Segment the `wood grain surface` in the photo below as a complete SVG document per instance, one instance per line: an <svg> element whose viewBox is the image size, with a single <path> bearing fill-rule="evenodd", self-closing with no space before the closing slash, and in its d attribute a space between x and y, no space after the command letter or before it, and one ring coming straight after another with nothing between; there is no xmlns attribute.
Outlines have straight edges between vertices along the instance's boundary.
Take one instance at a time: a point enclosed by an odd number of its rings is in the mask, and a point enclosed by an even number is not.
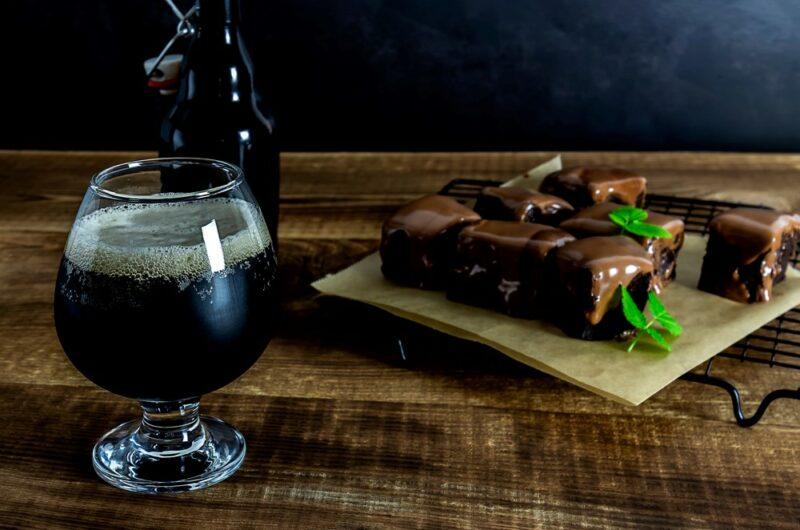
<svg viewBox="0 0 800 530"><path fill-rule="evenodd" d="M549 153L346 153L284 154L281 223L282 306L280 331L257 364L238 381L202 400L204 412L222 417L242 429L249 443L247 461L234 477L215 487L195 493L156 497L124 493L102 483L93 473L88 455L95 440L114 425L138 415L136 404L98 389L76 372L61 351L53 326L51 301L55 274L68 231L91 173L113 163L144 157L147 153L0 152L0 426L0 526L8 527L275 528L355 528L710 527L797 528L800 524L800 403L777 402L758 426L743 430L733 422L727 393L679 380L638 408L621 406L513 362L496 353L433 336L416 341L409 363L401 361L391 346L399 323L375 310L338 301L315 299L308 282L344 267L375 249L380 223L392 209L457 177L509 178L545 159ZM800 210L800 155L685 153L567 153L566 163L611 164L643 172L655 192L762 203ZM797 388L798 374L790 370L755 367L729 360L720 372L741 386L751 404L776 385ZM109 345L109 362L136 362L117 358Z"/></svg>

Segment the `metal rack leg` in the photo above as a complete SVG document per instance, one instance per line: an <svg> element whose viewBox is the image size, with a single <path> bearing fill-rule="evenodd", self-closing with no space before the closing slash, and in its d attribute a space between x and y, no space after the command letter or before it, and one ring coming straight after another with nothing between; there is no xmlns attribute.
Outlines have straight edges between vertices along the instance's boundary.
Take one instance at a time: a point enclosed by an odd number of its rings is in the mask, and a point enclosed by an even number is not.
<svg viewBox="0 0 800 530"><path fill-rule="evenodd" d="M771 403L780 398L800 400L800 390L781 389L773 391L766 395L752 416L746 417L743 412L741 397L737 388L732 384L724 379L706 374L706 373L701 374L691 373L684 374L681 378L685 380L716 386L727 391L731 397L734 415L738 425L742 427L750 427L758 423Z"/></svg>

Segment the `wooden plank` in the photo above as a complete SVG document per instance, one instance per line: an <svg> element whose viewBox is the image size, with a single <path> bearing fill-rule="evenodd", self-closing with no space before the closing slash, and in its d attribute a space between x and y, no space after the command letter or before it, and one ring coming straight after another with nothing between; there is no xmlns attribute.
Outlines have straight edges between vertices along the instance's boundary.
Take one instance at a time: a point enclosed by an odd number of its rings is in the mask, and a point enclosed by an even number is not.
<svg viewBox="0 0 800 530"><path fill-rule="evenodd" d="M374 309L315 298L307 283L375 251L380 221L395 207L414 196L434 190L455 177L508 178L546 158L549 153L290 153L283 157L281 330L259 362L241 379L203 400L207 411L229 420L244 430L250 449L245 465L231 480L203 492L155 498L121 493L101 483L91 472L88 449L100 434L137 413L133 404L94 387L74 370L61 351L52 325L51 302L55 273L66 235L91 173L116 162L149 155L145 153L0 152L0 387L0 526L79 526L188 527L199 521L216 526L485 528L547 526L695 527L700 526L795 527L800 519L800 468L794 450L800 440L800 404L776 403L756 429L744 430L732 423L729 398L719 390L677 381L638 409L620 406L522 366L491 351L436 337L420 337L408 362L401 362L392 346L398 323ZM601 163L633 168L648 175L654 191L708 197L754 199L800 209L800 156L698 153L569 153L567 163ZM755 402L776 383L791 389L799 384L797 373L724 361L724 374L747 388L745 398Z"/></svg>
<svg viewBox="0 0 800 530"><path fill-rule="evenodd" d="M0 386L0 412L5 422L0 441L6 455L3 477L4 491L0 520L15 524L99 524L162 527L205 521L286 527L377 526L412 527L457 526L476 528L526 527L537 524L644 527L649 526L749 525L795 526L797 493L790 485L799 483L800 471L794 449L800 438L797 430L742 430L730 424L719 425L712 440L705 420L616 415L570 414L463 405L427 405L347 400L292 399L257 396L210 395L207 410L233 421L250 440L247 462L226 485L187 495L156 498L121 493L96 481L87 456L96 430L125 419L134 412L129 402L108 398L101 390L4 384ZM782 464L770 473L761 473L759 456L746 454L741 438L747 437L747 446L769 447L770 458ZM42 410L32 423L28 410Z"/></svg>

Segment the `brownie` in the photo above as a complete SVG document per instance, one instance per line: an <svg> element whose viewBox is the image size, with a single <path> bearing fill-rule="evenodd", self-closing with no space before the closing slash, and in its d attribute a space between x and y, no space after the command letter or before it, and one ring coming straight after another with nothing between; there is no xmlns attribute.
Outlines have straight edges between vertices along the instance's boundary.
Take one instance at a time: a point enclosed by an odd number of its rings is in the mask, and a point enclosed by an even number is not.
<svg viewBox="0 0 800 530"><path fill-rule="evenodd" d="M484 187L478 197L474 210L485 219L545 224L556 226L574 213L573 207L566 201L558 197L533 191L520 187Z"/></svg>
<svg viewBox="0 0 800 530"><path fill-rule="evenodd" d="M546 256L554 248L574 239L570 234L547 225L504 221L485 220L462 229L457 238L453 263L448 280L447 295L450 300L495 309L512 316L532 318L538 314L538 300Z"/></svg>
<svg viewBox="0 0 800 530"><path fill-rule="evenodd" d="M790 260L795 254L800 236L800 216L765 209L749 208L736 208L716 216L709 225L709 237L698 286L702 290L725 297L738 302L749 303L769 301L772 297L773 285L783 280Z"/></svg>
<svg viewBox="0 0 800 530"><path fill-rule="evenodd" d="M430 195L419 199L401 208L385 221L382 228L382 238L380 248L382 263L382 272L387 279L405 285L430 289L443 288L453 248L457 234L465 226L480 221L480 216L469 208L450 198L438 195Z"/></svg>
<svg viewBox="0 0 800 530"><path fill-rule="evenodd" d="M642 207L644 203L646 188L646 179L632 172L620 169L599 167L599 168L575 167L565 169L549 174L542 182L539 189L542 193L555 195L567 200L574 208L579 209L585 208L594 204L608 201Z"/></svg>
<svg viewBox="0 0 800 530"><path fill-rule="evenodd" d="M650 255L655 267L653 282L653 287L659 294L676 276L676 262L678 253L683 246L685 226L680 218L648 211L647 223L662 227L672 234L672 238L654 238L625 234L636 240ZM609 213L622 206L618 204L605 202L582 210L569 219L561 223L560 227L578 238L597 236L617 235L621 233L621 228L609 219Z"/></svg>
<svg viewBox="0 0 800 530"><path fill-rule="evenodd" d="M621 308L619 286L625 285L639 308L643 309L646 304L654 267L651 258L638 243L626 236L601 236L575 240L553 250L548 257L545 273L546 290L543 301L548 307L548 318L570 336L588 340L602 340L625 336L635 329L626 320Z"/></svg>

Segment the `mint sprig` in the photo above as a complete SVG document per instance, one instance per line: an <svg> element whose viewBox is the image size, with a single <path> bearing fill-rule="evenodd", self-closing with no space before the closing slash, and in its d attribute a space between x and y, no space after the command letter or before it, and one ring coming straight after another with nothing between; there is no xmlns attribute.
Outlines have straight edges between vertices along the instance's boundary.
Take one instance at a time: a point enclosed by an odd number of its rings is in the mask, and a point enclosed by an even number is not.
<svg viewBox="0 0 800 530"><path fill-rule="evenodd" d="M653 318L648 321L646 316L638 307L629 292L624 286L620 284L622 310L626 319L636 330L633 338L628 347L629 352L633 350L642 337L649 336L654 342L667 351L671 351L671 345L662 332L653 327L657 322L671 337L676 338L682 333L683 329L677 321L667 310L659 298L652 292L648 293L649 308Z"/></svg>
<svg viewBox="0 0 800 530"><path fill-rule="evenodd" d="M631 206L622 206L609 213L609 219L614 223L621 227L623 231L634 235L651 238L672 238L672 234L661 226L645 223L648 217L648 212L642 209Z"/></svg>

